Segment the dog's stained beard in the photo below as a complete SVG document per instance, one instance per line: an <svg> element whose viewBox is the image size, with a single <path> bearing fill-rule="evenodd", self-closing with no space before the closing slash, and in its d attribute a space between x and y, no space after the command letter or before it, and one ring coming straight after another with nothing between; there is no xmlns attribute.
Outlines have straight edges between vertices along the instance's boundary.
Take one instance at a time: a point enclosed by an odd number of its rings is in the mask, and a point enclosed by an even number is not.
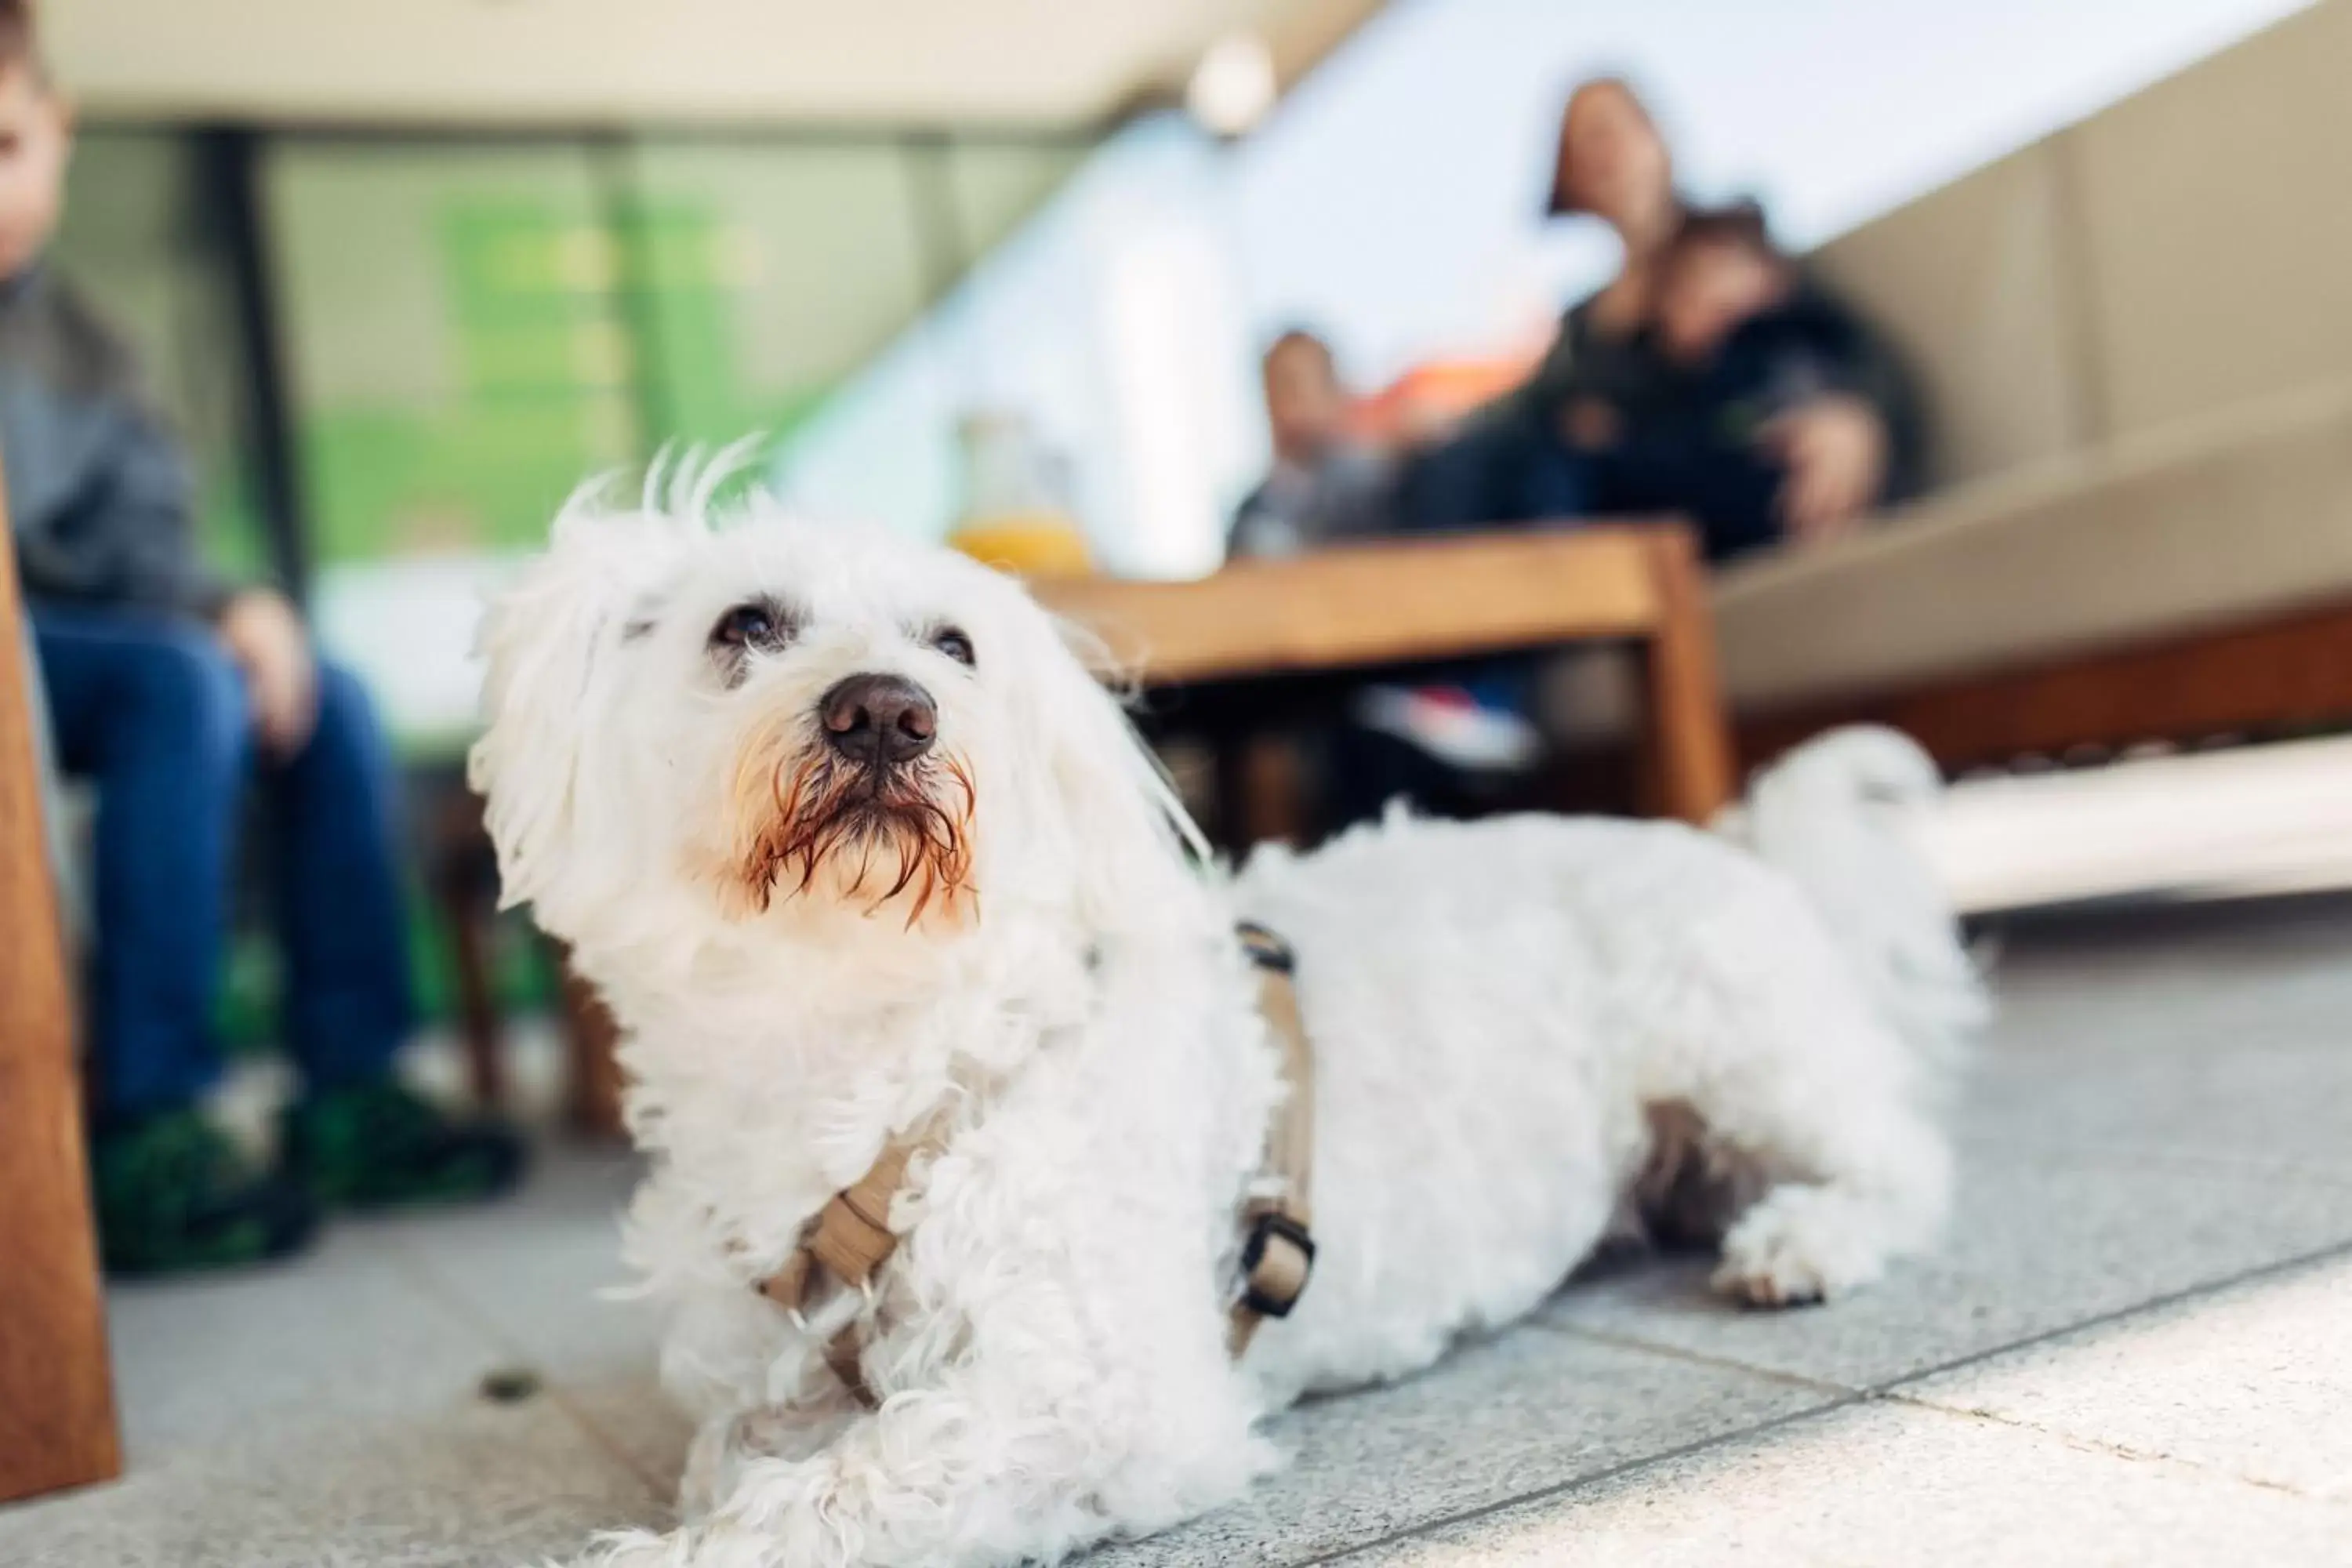
<svg viewBox="0 0 2352 1568"><path fill-rule="evenodd" d="M746 756L735 794L740 805L755 811L757 825L734 870L740 890L754 911L767 910L780 889L786 898L807 893L828 866L848 879L838 889L844 900L866 900L869 916L902 895L911 895L904 924L910 930L936 900L947 910L977 899L971 883L975 785L961 759L935 752L902 765L877 766L822 752L795 758L756 750Z"/></svg>

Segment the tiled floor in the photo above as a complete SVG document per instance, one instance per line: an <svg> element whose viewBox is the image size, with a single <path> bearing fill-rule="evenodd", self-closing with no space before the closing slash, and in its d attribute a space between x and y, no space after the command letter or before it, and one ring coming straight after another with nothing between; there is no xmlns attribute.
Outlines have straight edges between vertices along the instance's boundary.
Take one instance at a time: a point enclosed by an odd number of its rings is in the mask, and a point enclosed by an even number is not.
<svg viewBox="0 0 2352 1568"><path fill-rule="evenodd" d="M1943 1253L1847 1304L1791 1314L1739 1313L1708 1298L1695 1266L1649 1265L1569 1289L1530 1326L1457 1352L1434 1373L1400 1386L1311 1405L1279 1424L1290 1468L1225 1514L1099 1554L1097 1564L1513 1563L2352 1564L2352 906L2126 918L2011 932L1999 967L2005 1017L1954 1113L1965 1156L1961 1211ZM615 1277L611 1221L630 1176L621 1159L552 1156L520 1204L474 1215L342 1226L318 1257L278 1274L116 1292L112 1315L132 1468L119 1485L0 1511L0 1563L17 1564L509 1564L571 1551L597 1527L660 1520L685 1434L652 1388L643 1318L592 1292ZM520 1367L543 1379L536 1396L499 1405L478 1392L485 1373Z"/></svg>

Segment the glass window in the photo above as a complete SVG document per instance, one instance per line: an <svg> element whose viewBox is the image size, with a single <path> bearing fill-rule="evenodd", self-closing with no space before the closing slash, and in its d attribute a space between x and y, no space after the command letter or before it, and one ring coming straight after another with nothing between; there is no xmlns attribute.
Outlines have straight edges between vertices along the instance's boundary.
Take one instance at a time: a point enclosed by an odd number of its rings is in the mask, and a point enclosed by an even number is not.
<svg viewBox="0 0 2352 1568"><path fill-rule="evenodd" d="M188 448L196 474L199 534L215 563L237 576L260 574L268 556L251 484L249 375L217 214L199 195L196 146L189 136L173 132L90 128L81 133L69 174L65 216L52 253L54 263L125 336L140 355L154 394Z"/></svg>
<svg viewBox="0 0 2352 1568"><path fill-rule="evenodd" d="M782 436L919 311L928 292L907 162L897 143L736 142L680 139L630 143L615 190L614 214L626 242L628 300L644 357L647 416L659 437L727 443L753 431Z"/></svg>
<svg viewBox="0 0 2352 1568"><path fill-rule="evenodd" d="M535 547L560 501L588 474L634 460L645 447L634 353L619 289L620 260L589 149L577 144L393 144L296 140L270 147L263 176L280 296L278 315L315 558L323 565L443 552Z"/></svg>

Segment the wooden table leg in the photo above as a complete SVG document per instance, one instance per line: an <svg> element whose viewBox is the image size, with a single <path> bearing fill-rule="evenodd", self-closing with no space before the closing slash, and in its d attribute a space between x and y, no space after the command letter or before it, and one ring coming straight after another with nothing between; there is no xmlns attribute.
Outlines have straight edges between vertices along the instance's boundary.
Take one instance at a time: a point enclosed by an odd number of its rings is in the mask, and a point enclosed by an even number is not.
<svg viewBox="0 0 2352 1568"><path fill-rule="evenodd" d="M1268 730L1254 732L1238 741L1243 847L1270 841L1303 846L1307 829L1306 785L1298 740L1295 731Z"/></svg>
<svg viewBox="0 0 2352 1568"><path fill-rule="evenodd" d="M111 1478L121 1470L96 1239L88 1192L71 995L36 765L22 617L12 552L0 549L0 1501Z"/></svg>
<svg viewBox="0 0 2352 1568"><path fill-rule="evenodd" d="M1310 828L1305 760L1300 749L1296 716L1255 704L1244 710L1226 709L1200 733L1211 752L1213 818L1205 825L1212 841L1238 862L1255 845L1273 841L1303 846Z"/></svg>
<svg viewBox="0 0 2352 1568"><path fill-rule="evenodd" d="M1209 826L1210 837L1223 850L1237 857L1248 847L1252 809L1247 759L1248 731L1223 727L1208 737L1212 753L1213 821Z"/></svg>
<svg viewBox="0 0 2352 1568"><path fill-rule="evenodd" d="M1657 529L1651 548L1662 616L1645 645L1644 779L1659 814L1703 825L1735 796L1736 784L1730 729L1719 677L1712 618L1695 540L1686 528Z"/></svg>

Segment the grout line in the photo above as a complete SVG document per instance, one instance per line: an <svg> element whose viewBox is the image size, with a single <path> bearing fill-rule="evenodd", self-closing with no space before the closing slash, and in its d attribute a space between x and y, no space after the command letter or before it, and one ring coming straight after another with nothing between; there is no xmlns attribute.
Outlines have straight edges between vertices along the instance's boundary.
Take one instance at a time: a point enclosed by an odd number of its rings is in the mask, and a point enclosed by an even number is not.
<svg viewBox="0 0 2352 1568"><path fill-rule="evenodd" d="M1868 1389L1780 1369L1753 1364L1729 1356L1708 1353L1675 1344L1648 1341L1631 1334L1549 1319L1535 1319L1528 1326L1539 1331L1580 1339L1624 1350L1636 1351L1716 1370L1733 1371L1750 1377L1848 1399L1868 1394Z"/></svg>
<svg viewBox="0 0 2352 1568"><path fill-rule="evenodd" d="M2336 1258L2352 1256L2352 1240L2340 1242L2151 1298L2137 1303L1942 1363L1811 1407L1612 1466L1554 1485L1428 1520L1371 1540L1297 1560L1285 1568L1325 1568L1385 1545L1423 1538L1454 1526L1493 1517L1522 1506L1547 1502L1714 1448L1743 1442L1807 1420L1875 1403L1894 1402L1958 1416L1967 1415L1898 1393L1908 1385L2021 1350L2275 1277ZM1677 1347L1654 1344L1633 1336L1623 1336L1627 1347L1673 1352ZM1747 1373L1773 1375L1769 1370L1727 1359L1720 1363Z"/></svg>
<svg viewBox="0 0 2352 1568"><path fill-rule="evenodd" d="M2338 1240L2317 1248L2151 1297L2140 1301L1947 1361L1869 1387L1864 1391L1873 1397L1895 1396L1898 1390L1927 1380L2084 1331L2110 1326L2145 1313L2157 1312L2339 1258L2352 1257L2352 1240Z"/></svg>
<svg viewBox="0 0 2352 1568"><path fill-rule="evenodd" d="M1623 1461L1591 1474L1427 1521L1366 1542L1298 1560L1285 1568L1322 1568L1379 1547L1430 1535L1443 1529L1491 1517L1528 1504L1539 1503L1658 1465L1669 1463L1721 1445L1738 1442L1867 1402L1867 1395L1853 1394L1692 1442L1641 1458Z"/></svg>
<svg viewBox="0 0 2352 1568"><path fill-rule="evenodd" d="M2066 1445L2137 1464L2152 1464L2232 1482L2310 1501L2336 1506L2336 1500L2310 1493L2294 1486L2171 1454L2135 1447L2086 1434L2044 1426L1978 1408L1951 1405L1901 1393L1887 1393L1879 1401L1963 1423L1990 1425L2006 1430L2033 1435Z"/></svg>

